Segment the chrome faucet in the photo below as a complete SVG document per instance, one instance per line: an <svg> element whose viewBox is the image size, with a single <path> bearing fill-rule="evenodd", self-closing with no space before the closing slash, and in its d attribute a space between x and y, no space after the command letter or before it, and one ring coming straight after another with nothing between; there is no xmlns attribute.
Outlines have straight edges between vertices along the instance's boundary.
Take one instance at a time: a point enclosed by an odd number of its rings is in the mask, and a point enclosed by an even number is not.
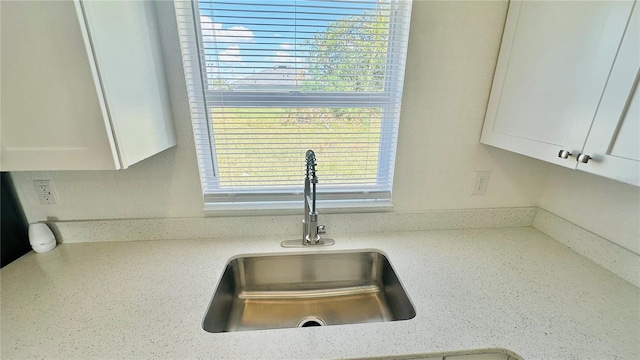
<svg viewBox="0 0 640 360"><path fill-rule="evenodd" d="M316 245L320 239L318 232L318 214L316 210L316 185L318 181L316 173L316 162L314 150L308 150L305 155L306 165L306 173L304 185L304 211L305 217L303 220L303 235L302 240L304 244L312 245Z"/></svg>
<svg viewBox="0 0 640 360"><path fill-rule="evenodd" d="M323 246L332 245L336 242L332 239L321 239L320 235L325 233L325 225L318 225L318 213L316 209L316 184L319 182L316 174L316 160L314 150L307 150L305 155L306 169L306 174L304 184L304 218L302 222L303 231L302 232L302 241L296 240L292 240L281 242L283 247L318 246Z"/></svg>

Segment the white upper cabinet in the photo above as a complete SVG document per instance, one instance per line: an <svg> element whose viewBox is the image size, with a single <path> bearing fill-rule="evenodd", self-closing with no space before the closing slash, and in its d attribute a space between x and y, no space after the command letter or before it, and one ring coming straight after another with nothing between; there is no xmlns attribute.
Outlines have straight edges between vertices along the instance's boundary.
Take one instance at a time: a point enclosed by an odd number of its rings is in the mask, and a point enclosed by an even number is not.
<svg viewBox="0 0 640 360"><path fill-rule="evenodd" d="M580 159L588 163L578 162L578 169L592 173L613 178L621 181L640 186L640 91L638 85L640 74L640 10L636 6L618 53L606 87L604 92Z"/></svg>
<svg viewBox="0 0 640 360"><path fill-rule="evenodd" d="M511 1L482 134L481 142L566 167L589 171L634 184L633 178L615 173L591 171L585 168L608 161L604 156L596 155L586 164L578 165L577 156L589 150L585 146L587 138L594 135L592 127L604 96L611 83L610 75L621 60L617 54L624 36L626 42L633 30L629 22L634 6L634 1ZM625 119L606 120L610 123L622 123L629 130L614 126L616 135L621 130L632 133L633 121L631 112L627 110ZM636 119L636 132L617 142L619 146L638 148ZM630 71L628 66L620 66L620 76L633 80L637 78L637 63L634 71ZM632 94L627 91L622 101L626 102ZM620 88L611 97L620 97ZM630 45L628 52L638 51Z"/></svg>
<svg viewBox="0 0 640 360"><path fill-rule="evenodd" d="M0 171L45 170L104 170L123 169L176 144L154 7L152 2L134 1L3 1L0 6L2 39L1 54Z"/></svg>

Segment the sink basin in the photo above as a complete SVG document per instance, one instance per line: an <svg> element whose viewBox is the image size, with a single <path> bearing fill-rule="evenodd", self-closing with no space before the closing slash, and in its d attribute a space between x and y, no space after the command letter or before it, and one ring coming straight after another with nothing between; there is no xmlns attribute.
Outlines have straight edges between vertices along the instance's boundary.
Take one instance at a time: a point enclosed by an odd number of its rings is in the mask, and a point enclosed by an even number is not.
<svg viewBox="0 0 640 360"><path fill-rule="evenodd" d="M332 252L278 255L250 255L234 257L228 263L204 318L203 329L212 333L268 329L407 320L413 318L416 314L410 300L386 256L379 251L358 251L354 252Z"/></svg>

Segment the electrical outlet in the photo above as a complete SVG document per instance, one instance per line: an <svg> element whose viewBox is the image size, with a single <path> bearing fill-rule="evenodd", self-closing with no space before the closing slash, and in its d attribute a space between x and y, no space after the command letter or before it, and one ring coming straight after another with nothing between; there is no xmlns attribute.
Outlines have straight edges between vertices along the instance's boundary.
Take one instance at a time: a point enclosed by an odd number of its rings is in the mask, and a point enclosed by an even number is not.
<svg viewBox="0 0 640 360"><path fill-rule="evenodd" d="M52 195L48 194L39 194L39 199L41 204L46 205L56 204L55 200Z"/></svg>
<svg viewBox="0 0 640 360"><path fill-rule="evenodd" d="M476 173L476 177L473 188L472 195L484 195L486 192L489 180L490 175L490 171L477 171Z"/></svg>
<svg viewBox="0 0 640 360"><path fill-rule="evenodd" d="M58 203L57 197L54 189L52 180L34 180L34 186L39 199L40 204L45 205L53 205Z"/></svg>

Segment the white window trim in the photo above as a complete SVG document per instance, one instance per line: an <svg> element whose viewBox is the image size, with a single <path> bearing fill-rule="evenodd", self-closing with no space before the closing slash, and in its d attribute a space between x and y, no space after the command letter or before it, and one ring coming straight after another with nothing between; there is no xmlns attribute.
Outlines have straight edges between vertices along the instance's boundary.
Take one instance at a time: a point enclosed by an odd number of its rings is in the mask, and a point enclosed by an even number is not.
<svg viewBox="0 0 640 360"><path fill-rule="evenodd" d="M199 12L194 0L174 0L178 21L179 35L193 123L194 137L199 164L205 215L254 214L281 212L289 213L289 210L300 210L302 201L302 186L278 191L238 191L223 193L216 186L215 142L212 123L207 116L207 108L218 106L231 100L239 107L252 107L265 96L264 92L235 92L208 90L208 85L203 83L201 74L205 72L204 60L199 56L192 56L200 53L202 35L199 21L192 20L199 17ZM397 142L397 138L391 142L381 140L379 145L389 147L392 143L394 148L383 150L388 156L379 156L378 174L383 170L389 175L388 184L358 186L352 190L327 191L322 188L322 184L318 185L318 206L325 212L371 211L388 211L392 209L391 197ZM278 102L272 103L272 107L294 106L319 107L368 107L378 104L386 109L390 104L396 107L400 99L403 80L401 77L399 87L390 86L385 88L384 92L344 94L336 93L342 100L337 102L334 97L327 99L328 93L321 94L292 92L278 92ZM397 120L392 121L382 121L381 137L388 139L397 136ZM403 51L406 55L406 43L397 45L398 41L389 41L390 52ZM401 1L399 13L411 13L411 0ZM390 77L403 76L405 65L392 67L395 73L386 75ZM401 39L408 34L398 35L392 27L388 36L392 39ZM395 61L396 57L389 57L388 61ZM267 93L266 97L272 97L275 93ZM300 175L302 181L304 175L302 171ZM386 78L385 84L391 83ZM395 112L399 115L399 108Z"/></svg>

